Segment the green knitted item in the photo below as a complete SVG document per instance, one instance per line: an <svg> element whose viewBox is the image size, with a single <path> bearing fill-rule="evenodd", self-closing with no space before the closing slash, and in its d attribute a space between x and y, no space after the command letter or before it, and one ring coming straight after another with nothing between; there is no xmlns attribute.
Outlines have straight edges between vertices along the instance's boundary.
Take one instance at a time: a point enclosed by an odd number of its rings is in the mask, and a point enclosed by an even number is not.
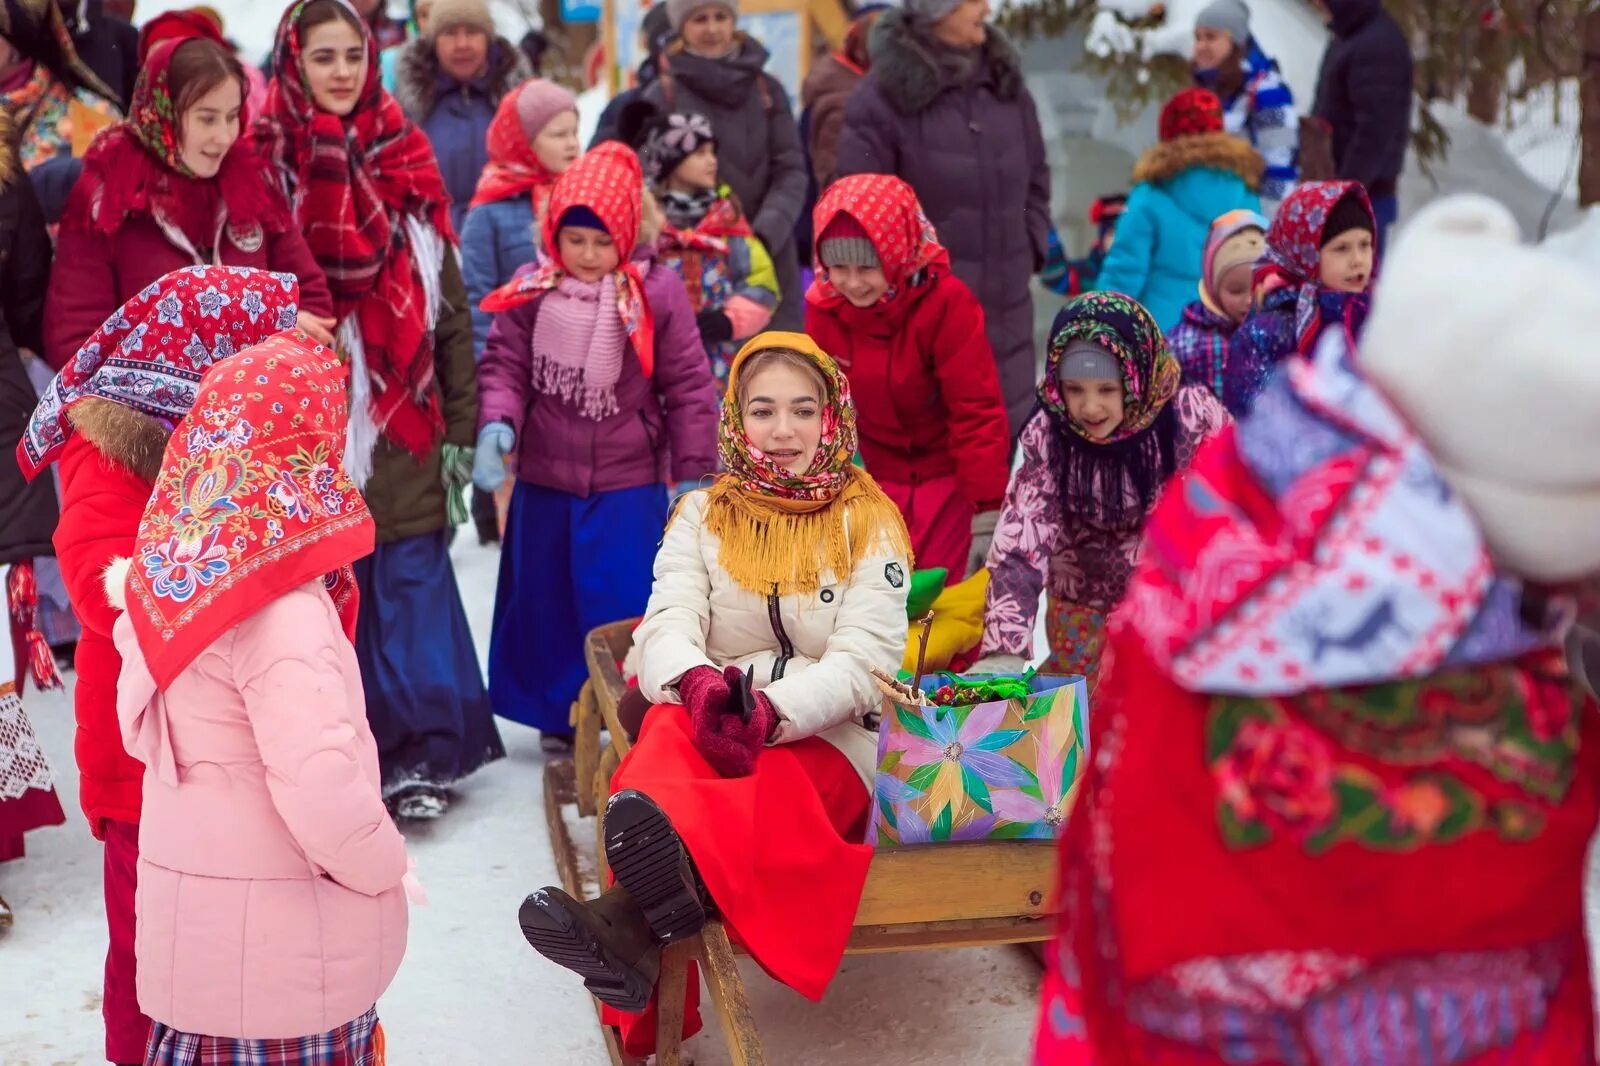
<svg viewBox="0 0 1600 1066"><path fill-rule="evenodd" d="M919 622L927 613L946 587L949 572L944 568L931 568L913 571L907 603L907 617L912 622Z"/></svg>
<svg viewBox="0 0 1600 1066"><path fill-rule="evenodd" d="M470 485L475 452L473 447L447 443L442 444L441 469L441 480L446 492L447 518L449 525L454 526L466 523L471 518L464 490Z"/></svg>

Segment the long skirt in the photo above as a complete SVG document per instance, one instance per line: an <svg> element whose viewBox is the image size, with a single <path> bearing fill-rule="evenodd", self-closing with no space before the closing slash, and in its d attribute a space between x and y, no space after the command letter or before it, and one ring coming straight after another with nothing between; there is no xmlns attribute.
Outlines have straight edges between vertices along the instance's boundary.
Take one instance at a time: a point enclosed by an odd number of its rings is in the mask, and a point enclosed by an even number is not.
<svg viewBox="0 0 1600 1066"><path fill-rule="evenodd" d="M513 492L502 549L489 656L489 693L495 714L555 735L571 736L570 710L587 675L583 642L592 628L642 615L651 591L654 559L667 518L667 493L662 484L605 492L584 498L519 480Z"/></svg>
<svg viewBox="0 0 1600 1066"><path fill-rule="evenodd" d="M354 563L360 596L355 646L362 674L368 717L378 747L385 795L411 784L447 785L506 754L492 715L448 551L448 532L440 531L378 545L373 554Z"/></svg>
<svg viewBox="0 0 1600 1066"><path fill-rule="evenodd" d="M152 1029L144 1066L384 1066L385 1058L383 1032L374 1006L355 1019L325 1033L282 1039L241 1039L185 1033L156 1022Z"/></svg>
<svg viewBox="0 0 1600 1066"><path fill-rule="evenodd" d="M1047 600L1046 631L1049 654L1040 671L1047 674L1084 676L1091 694L1097 687L1106 634L1107 615L1099 611L1050 596Z"/></svg>
<svg viewBox="0 0 1600 1066"><path fill-rule="evenodd" d="M880 480L879 485L901 511L910 534L916 565L919 569L943 568L948 571L950 585L966 577L966 563L972 540L971 527L975 512L973 504L961 494L955 476L933 478L915 485Z"/></svg>
<svg viewBox="0 0 1600 1066"><path fill-rule="evenodd" d="M63 824L65 816L53 787L53 777L29 720L11 681L0 682L0 863L24 856L24 834L35 829Z"/></svg>
<svg viewBox="0 0 1600 1066"><path fill-rule="evenodd" d="M730 935L774 978L814 1001L820 1001L843 956L873 854L862 842L870 806L870 795L858 772L838 749L817 737L762 749L751 777L722 778L694 747L689 717L681 707L654 707L646 716L639 739L613 775L613 790L632 788L649 796L669 816ZM620 1026L627 1051L643 1056L653 1051L656 1028L655 1005L636 1016L606 1008L605 1022ZM685 1037L699 1030L697 981L691 975Z"/></svg>

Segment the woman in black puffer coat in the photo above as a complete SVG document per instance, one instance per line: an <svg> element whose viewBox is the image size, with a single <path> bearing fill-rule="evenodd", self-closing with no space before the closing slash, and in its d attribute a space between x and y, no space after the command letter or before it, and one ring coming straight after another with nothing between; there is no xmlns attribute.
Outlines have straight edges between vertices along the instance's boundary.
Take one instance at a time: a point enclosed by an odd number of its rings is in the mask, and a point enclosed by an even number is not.
<svg viewBox="0 0 1600 1066"><path fill-rule="evenodd" d="M912 185L950 255L955 273L977 296L985 311L987 332L996 360L1013 435L1032 409L1036 375L1030 278L1044 265L1049 227L1049 173L1035 103L1024 85L1018 53L999 31L987 25L988 0L909 0L905 9L885 12L871 33L872 69L850 97L838 153L838 175L878 172L897 175Z"/></svg>

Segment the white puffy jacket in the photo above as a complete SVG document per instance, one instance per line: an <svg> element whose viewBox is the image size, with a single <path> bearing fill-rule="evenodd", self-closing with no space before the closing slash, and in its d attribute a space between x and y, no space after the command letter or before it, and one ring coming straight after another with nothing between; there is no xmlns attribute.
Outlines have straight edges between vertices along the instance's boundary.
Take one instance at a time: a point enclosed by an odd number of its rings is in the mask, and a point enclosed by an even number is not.
<svg viewBox="0 0 1600 1066"><path fill-rule="evenodd" d="M872 666L893 674L900 667L907 635L908 560L888 549L867 553L846 582L828 577L821 589L807 596L763 596L736 585L718 563L719 539L702 524L709 494L699 490L684 498L655 559L653 589L644 619L634 636L641 693L653 703L682 703L676 685L683 674L697 666L755 668L756 687L769 697L780 718L773 744L820 736L847 756L870 790L875 772L877 733L861 725L863 716L880 708L882 698L869 673Z"/></svg>

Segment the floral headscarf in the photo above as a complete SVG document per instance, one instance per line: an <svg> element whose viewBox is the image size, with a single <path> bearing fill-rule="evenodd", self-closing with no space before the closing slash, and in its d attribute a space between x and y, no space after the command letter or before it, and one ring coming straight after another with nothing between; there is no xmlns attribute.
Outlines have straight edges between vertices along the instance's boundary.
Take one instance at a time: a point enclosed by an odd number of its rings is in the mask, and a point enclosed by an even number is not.
<svg viewBox="0 0 1600 1066"><path fill-rule="evenodd" d="M881 263L890 287L883 300L890 301L919 273L929 268L947 272L950 268L950 259L911 186L898 177L880 174L861 174L844 177L831 184L813 211L813 229L818 249L826 229L840 215L849 215L867 232ZM832 285L818 251L815 261L816 279L807 293L807 302L826 308L837 307L846 300Z"/></svg>
<svg viewBox="0 0 1600 1066"><path fill-rule="evenodd" d="M1254 274L1254 289L1290 286L1296 293L1296 334L1299 350L1305 353L1321 331L1322 295L1328 291L1320 283L1320 260L1323 237L1328 218L1339 202L1349 196L1356 197L1373 221L1373 233L1377 231L1376 221L1365 186L1352 181L1302 183L1282 202L1268 232L1265 252ZM1346 317L1364 312L1365 294L1356 294L1362 299L1341 301L1346 305ZM1375 280L1378 266L1375 259L1373 275ZM1353 330L1357 323L1346 320Z"/></svg>
<svg viewBox="0 0 1600 1066"><path fill-rule="evenodd" d="M214 640L274 599L319 576L336 600L355 588L349 565L372 550L376 528L367 506L340 462L347 422L346 371L334 352L289 333L274 337L207 371L199 382L197 402L171 436L154 491L142 517L127 582L130 620L153 679L163 689ZM353 598L346 598L341 614L348 626L354 619Z"/></svg>
<svg viewBox="0 0 1600 1066"><path fill-rule="evenodd" d="M202 180L182 161L180 119L170 84L170 71L176 51L198 37L168 37L151 46L135 85L127 120L100 133L85 155L83 189L95 198L88 212L68 212L64 225L85 221L103 235L114 235L130 215L148 214L179 228L197 252L213 251L219 236L247 252L260 247L266 231L281 232L290 226L283 197L268 181L248 139L242 136L227 152L216 175ZM247 88L240 82L241 129L249 128L244 105ZM226 233L216 232L225 208Z"/></svg>
<svg viewBox="0 0 1600 1066"><path fill-rule="evenodd" d="M57 0L0 0L0 34L15 45L24 55L42 64L73 88L84 88L108 100L123 103L119 94L111 89L78 55L68 26Z"/></svg>
<svg viewBox="0 0 1600 1066"><path fill-rule="evenodd" d="M1085 514L1110 527L1122 528L1141 521L1176 468L1175 420L1170 402L1181 385L1181 368L1149 312L1133 298L1114 292L1092 292L1069 301L1058 314L1052 327L1044 378L1038 387L1039 402L1052 421L1063 454L1059 471L1061 498L1069 512ZM1085 340L1103 347L1119 364L1123 388L1123 421L1106 439L1091 439L1071 417L1059 376L1061 362L1072 343Z"/></svg>
<svg viewBox="0 0 1600 1066"><path fill-rule="evenodd" d="M30 480L55 459L74 431L68 413L75 404L90 396L108 400L169 422L182 418L194 404L201 375L212 363L257 344L276 333L294 328L298 313L299 284L295 276L242 267L185 267L157 279L117 310L88 340L45 390L16 449L19 466Z"/></svg>
<svg viewBox="0 0 1600 1066"><path fill-rule="evenodd" d="M719 455L725 470L710 490L705 515L706 528L719 538L718 563L736 584L757 594L814 594L828 576L843 580L866 554L887 544L891 553L911 559L910 540L901 513L864 470L852 465L857 441L855 413L846 377L807 334L768 331L748 341L733 360L719 428ZM743 426L740 395L745 367L762 351L785 349L806 358L823 378L825 395L821 399L821 433L817 453L804 474L793 475L777 466L751 442Z"/></svg>
<svg viewBox="0 0 1600 1066"><path fill-rule="evenodd" d="M558 236L562 216L572 207L588 208L602 221L619 254L618 267L612 274L616 296L616 308L625 332L647 377L652 376L654 363L654 318L643 291L644 268L630 257L637 244L642 218L644 192L641 165L635 152L619 142L605 142L583 155L556 180L542 223L543 243L549 254L549 260L491 293L480 304L484 311L500 313L526 303L559 286L567 274L561 258Z"/></svg>

